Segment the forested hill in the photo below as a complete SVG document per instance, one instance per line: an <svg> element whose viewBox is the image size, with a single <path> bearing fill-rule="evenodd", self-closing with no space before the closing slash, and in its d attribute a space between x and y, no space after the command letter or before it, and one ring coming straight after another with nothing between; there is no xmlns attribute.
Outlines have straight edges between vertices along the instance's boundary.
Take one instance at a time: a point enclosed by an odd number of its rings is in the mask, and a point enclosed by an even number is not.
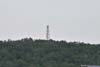
<svg viewBox="0 0 100 67"><path fill-rule="evenodd" d="M97 45L94 44L94 45L76 42L72 42L58 41L48 40L50 41L44 40L33 40L30 38L25 38L25 39L14 41L9 40L7 41L0 41L0 67L80 67L81 63L83 66L84 64L93 65L100 65L100 46L99 44Z"/></svg>

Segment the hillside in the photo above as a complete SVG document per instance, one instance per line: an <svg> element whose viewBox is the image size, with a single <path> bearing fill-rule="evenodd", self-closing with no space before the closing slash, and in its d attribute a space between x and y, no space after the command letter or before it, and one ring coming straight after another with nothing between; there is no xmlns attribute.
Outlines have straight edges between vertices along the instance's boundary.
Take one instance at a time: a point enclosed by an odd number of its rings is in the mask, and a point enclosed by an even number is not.
<svg viewBox="0 0 100 67"><path fill-rule="evenodd" d="M94 65L100 65L100 45L98 44L99 45L93 44L88 44L76 42L70 42L60 41L48 40L50 41L44 40L33 40L30 38L25 38L25 39L13 41L10 40L6 41L0 41L0 67L80 67L81 63L83 66L83 64Z"/></svg>

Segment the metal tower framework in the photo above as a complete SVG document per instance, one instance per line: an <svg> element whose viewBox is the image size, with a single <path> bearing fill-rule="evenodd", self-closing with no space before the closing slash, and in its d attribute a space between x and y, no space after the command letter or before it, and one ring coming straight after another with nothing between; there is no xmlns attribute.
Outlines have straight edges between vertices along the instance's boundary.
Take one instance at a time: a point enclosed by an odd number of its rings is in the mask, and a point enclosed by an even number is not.
<svg viewBox="0 0 100 67"><path fill-rule="evenodd" d="M49 29L49 25L47 25L47 29L46 38L48 41L50 38Z"/></svg>

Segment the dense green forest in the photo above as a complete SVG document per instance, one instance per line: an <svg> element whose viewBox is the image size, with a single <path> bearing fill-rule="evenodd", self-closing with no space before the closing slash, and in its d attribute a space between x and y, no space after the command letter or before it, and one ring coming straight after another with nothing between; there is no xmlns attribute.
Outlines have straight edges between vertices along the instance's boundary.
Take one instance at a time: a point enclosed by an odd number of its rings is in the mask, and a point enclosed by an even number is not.
<svg viewBox="0 0 100 67"><path fill-rule="evenodd" d="M0 67L80 67L80 65L85 65L83 64L92 65L100 65L100 45L98 44L88 44L77 42L70 42L62 41L46 40L34 40L31 38L27 38L23 39L14 41L10 40L6 41L0 41Z"/></svg>

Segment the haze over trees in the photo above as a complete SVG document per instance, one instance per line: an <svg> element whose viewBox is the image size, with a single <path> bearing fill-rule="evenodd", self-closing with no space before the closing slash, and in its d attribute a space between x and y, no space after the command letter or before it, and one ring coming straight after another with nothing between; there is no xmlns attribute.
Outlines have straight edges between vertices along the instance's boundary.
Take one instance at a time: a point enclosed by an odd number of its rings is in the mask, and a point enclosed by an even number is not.
<svg viewBox="0 0 100 67"><path fill-rule="evenodd" d="M100 65L100 45L98 44L88 44L77 42L70 42L62 41L46 40L34 40L31 38L27 38L23 39L14 41L10 40L6 41L0 41L0 67L80 67L81 63L83 65L87 64L88 65Z"/></svg>

